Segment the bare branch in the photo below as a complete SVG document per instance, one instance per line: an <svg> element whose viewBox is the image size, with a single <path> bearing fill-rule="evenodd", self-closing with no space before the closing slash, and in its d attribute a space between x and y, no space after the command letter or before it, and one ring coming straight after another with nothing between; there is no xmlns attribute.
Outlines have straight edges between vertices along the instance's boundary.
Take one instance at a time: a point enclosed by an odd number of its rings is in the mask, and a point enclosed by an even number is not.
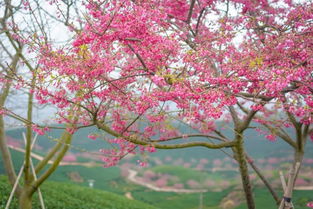
<svg viewBox="0 0 313 209"><path fill-rule="evenodd" d="M194 6L195 2L195 0L191 0L190 6L188 14L187 21L186 20L187 24L190 24L191 19Z"/></svg>

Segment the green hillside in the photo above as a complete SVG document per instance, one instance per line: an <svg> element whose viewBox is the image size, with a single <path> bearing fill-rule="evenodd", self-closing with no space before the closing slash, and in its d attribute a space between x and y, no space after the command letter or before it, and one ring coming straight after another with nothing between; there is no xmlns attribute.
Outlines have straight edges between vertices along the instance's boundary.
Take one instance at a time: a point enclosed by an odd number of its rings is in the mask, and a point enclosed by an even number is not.
<svg viewBox="0 0 313 209"><path fill-rule="evenodd" d="M119 187L115 189L112 185L116 182L120 182L123 180L120 176L120 171L119 167L111 167L107 168L101 167L92 167L76 166L69 165L65 166L59 166L57 170L48 178L52 181L65 182L69 182L77 184L81 186L88 186L88 179L93 179L95 182L94 188L98 189L110 191L114 191L116 193L123 193L124 191ZM10 150L14 164L16 172L18 173L23 161L24 154L20 152L14 150ZM72 173L77 173L81 178L83 182L77 182L71 181L69 174ZM0 175L4 175L5 173L2 160L0 156ZM34 164L36 164L37 160L33 159Z"/></svg>
<svg viewBox="0 0 313 209"><path fill-rule="evenodd" d="M186 168L179 166L161 165L163 166L157 166L150 169L152 171L156 173L167 174L168 174L179 177L179 179L181 182L185 182L192 179L195 179L201 182L204 181L210 177L207 172L203 172L194 170L195 169Z"/></svg>
<svg viewBox="0 0 313 209"><path fill-rule="evenodd" d="M97 208L109 208L116 209L123 208L127 209L129 207L119 206L106 206L105 201L111 198L98 198L95 194L102 191L86 188L88 185L87 179L91 179L95 180L94 188L123 195L129 193L135 199L162 209L171 209L175 208L184 209L199 209L200 194L180 194L168 192L160 192L152 191L146 188L129 182L122 177L120 167L114 167L109 168L97 167L71 166L61 166L48 179L52 181L65 182L70 182L74 184L60 183L48 183L43 186L47 203L51 202L53 208L84 208L88 209ZM210 150L198 147L171 151L165 150L159 150L158 152L149 154L149 156L157 157L167 164L159 165L153 165L153 160L151 160L152 170L157 173L165 173L177 176L183 182L190 179L206 179L208 176L210 180L216 181L223 179L238 181L234 177L237 171L218 171L213 173L206 167L207 174L190 168L185 168L180 165L171 164L180 158L189 162L194 162L192 166L199 163L201 158L209 159L208 166L212 165L212 159L225 158L225 154L217 150ZM250 152L255 158L278 157L292 156L292 150L284 143L280 141L270 142L251 131L247 133L246 144ZM74 140L74 145L89 150L98 150L107 145L101 138L94 141L87 138L88 132L95 132L96 130L86 128L81 132L76 133ZM225 198L235 188L228 188L217 191L213 190L203 194L204 209L218 209ZM257 204L262 208L276 208L276 207L270 195L266 189L256 187L254 190ZM305 209L305 204L309 201L313 200L312 191L294 191L294 201L296 208ZM12 150L11 151L16 171L22 165L23 153ZM42 135L38 142L39 145L47 149L56 142ZM3 201L6 201L8 192L4 192L2 178L0 180L0 209L3 207ZM16 129L6 132L10 136L18 139L23 129ZM306 157L313 157L313 144L309 141L307 145ZM75 181L69 177L72 172L82 180L80 181ZM96 205L105 205L101 207L92 206L93 202L88 200L88 198L92 200L95 196ZM246 205L243 202L235 208L240 209L245 209ZM1 157L0 159L0 175L4 173ZM60 131L53 131L48 133L58 137ZM55 192L52 188L57 188L63 186L61 192ZM66 201L67 198L74 199L70 202ZM171 157L171 160L165 160L166 157ZM68 188L76 188L74 189L65 191ZM74 204L64 206L61 204ZM148 209L150 207L140 207ZM76 152L74 149L70 152ZM40 207L33 207L36 209Z"/></svg>
<svg viewBox="0 0 313 209"><path fill-rule="evenodd" d="M180 194L168 192L157 192L149 190L143 191L137 191L133 192L133 197L138 200L154 205L162 209L199 209L200 197L202 196L198 193L188 194ZM229 189L218 192L206 192L202 194L203 209L221 209L221 205L227 201L232 199L225 198L230 192L235 191L232 189ZM254 194L256 205L258 209L277 209L276 204L267 189L261 188L254 188ZM306 205L308 202L313 200L313 193L310 191L294 191L293 196L293 203L296 209L307 209ZM235 199L241 199L241 204L231 208L238 209L248 209L245 203L243 194L241 192L239 197L235 195Z"/></svg>
<svg viewBox="0 0 313 209"><path fill-rule="evenodd" d="M263 188L257 188L254 190L255 200L255 201L257 208L263 209L277 209L277 206L276 206L274 201L267 190ZM294 208L299 209L309 209L306 205L308 202L313 200L313 191L308 191L296 190L294 191L293 192L293 200ZM242 203L240 206L236 207L236 209L247 209L246 203Z"/></svg>
<svg viewBox="0 0 313 209"><path fill-rule="evenodd" d="M141 202L134 200L130 200L120 195L117 195L112 193L75 185L66 183L46 182L42 187L42 191L45 203L47 209L157 209L157 208ZM0 175L0 209L4 208L9 195L10 189L6 177ZM37 195L34 198L33 208L35 209L40 208L40 204ZM10 209L18 208L16 199L15 198L11 205Z"/></svg>
<svg viewBox="0 0 313 209"><path fill-rule="evenodd" d="M129 192L135 199L162 209L171 209L175 208L184 209L198 209L200 194L180 194L169 192L160 192L152 191L144 187L130 183L121 178L118 167L107 168L99 167L93 167L89 168L81 166L60 166L54 174L48 180L57 181L60 183L52 182L48 182L43 185L43 190L46 203L53 206L49 208L70 208L76 209L85 208L83 209L102 208L119 209L136 208L136 207L112 206L107 206L106 200L113 202L110 198L101 194L110 194L116 197L111 193L106 192L102 193L100 190L88 189L86 180L91 179L95 179L95 188L124 195ZM203 193L203 209L218 209L220 204L227 195L234 188L229 188L221 191ZM275 209L275 204L267 190L263 188L254 188L257 205L262 205L262 208ZM313 193L310 191L294 191L294 202L297 208L304 209L306 203L313 200ZM158 166L154 171L174 174L187 179L192 176L190 170L183 168L177 169L173 169L169 166ZM6 184L6 179L2 176L0 179L0 209L2 208L8 198L9 190ZM84 180L84 182L73 184L68 175L69 172L77 172ZM21 161L22 153L11 150L15 162ZM246 207L243 202L237 209L245 209ZM144 208L148 209L152 207L137 207L139 209ZM217 176L209 176L216 180ZM203 174L199 172L200 178ZM132 206L130 203L126 206ZM119 202L116 204L124 204ZM116 196L124 199L121 196ZM67 201L68 198L72 201ZM105 205L100 207L98 205ZM36 209L40 207L33 207Z"/></svg>

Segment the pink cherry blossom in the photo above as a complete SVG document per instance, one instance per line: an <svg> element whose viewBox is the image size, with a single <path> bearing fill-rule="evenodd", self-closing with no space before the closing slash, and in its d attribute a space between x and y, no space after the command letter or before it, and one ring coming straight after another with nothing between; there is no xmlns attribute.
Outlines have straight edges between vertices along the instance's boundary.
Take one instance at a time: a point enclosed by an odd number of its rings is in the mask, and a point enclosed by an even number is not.
<svg viewBox="0 0 313 209"><path fill-rule="evenodd" d="M312 208L313 208L313 202L308 202L307 205L307 207Z"/></svg>

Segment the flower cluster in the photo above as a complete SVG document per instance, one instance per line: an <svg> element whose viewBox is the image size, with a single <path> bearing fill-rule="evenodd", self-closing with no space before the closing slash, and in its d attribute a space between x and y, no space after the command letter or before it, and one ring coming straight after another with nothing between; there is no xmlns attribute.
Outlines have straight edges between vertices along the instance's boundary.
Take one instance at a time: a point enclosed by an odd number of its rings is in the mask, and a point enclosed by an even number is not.
<svg viewBox="0 0 313 209"><path fill-rule="evenodd" d="M58 108L59 122L73 122L72 105L79 107L79 118L77 123L88 124L105 123L114 136L129 136L135 133L147 139L157 137L162 140L180 135L178 129L166 123L172 117L187 122L202 133L209 133L215 130L215 126L210 121L219 120L229 121L229 107L244 103L243 108L257 112L272 120L277 113L285 111L295 116L304 124L312 124L313 101L312 96L313 83L312 78L313 62L312 3L296 4L291 1L273 1L231 0L227 6L232 6L233 14L222 15L220 9L226 2L200 0L192 8L188 1L152 0L144 1L116 0L100 4L93 0L85 5L88 12L83 31L77 34L70 47L60 48L47 44L40 48L39 62L41 69L39 76L41 81L35 91L36 97L42 104L48 103L53 104ZM134 145L123 138L114 141L118 146L104 158L106 165L115 165L121 157L128 152L133 152ZM269 141L276 141L276 136L272 133L264 133ZM268 120L255 118L256 123L267 124ZM291 122L277 120L276 124L283 126ZM141 151L154 151L154 147L148 147ZM93 134L88 138L95 139ZM244 113L239 118L244 119Z"/></svg>

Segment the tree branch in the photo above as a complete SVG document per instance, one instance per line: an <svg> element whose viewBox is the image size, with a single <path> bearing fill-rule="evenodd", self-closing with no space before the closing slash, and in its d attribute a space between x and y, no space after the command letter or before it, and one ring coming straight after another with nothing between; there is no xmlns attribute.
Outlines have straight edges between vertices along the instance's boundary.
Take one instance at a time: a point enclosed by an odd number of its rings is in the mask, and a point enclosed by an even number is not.
<svg viewBox="0 0 313 209"><path fill-rule="evenodd" d="M186 19L187 24L190 24L191 19L194 6L195 2L195 0L191 0L190 6L188 14L187 21Z"/></svg>
<svg viewBox="0 0 313 209"><path fill-rule="evenodd" d="M65 144L64 144L62 149L58 154L52 165L40 176L37 180L33 182L31 190L31 194L33 194L42 183L56 170L59 164L62 160L64 156L69 148L69 144L71 143L72 138L72 134L68 133L70 132L65 131L62 136L62 142L63 140Z"/></svg>
<svg viewBox="0 0 313 209"><path fill-rule="evenodd" d="M202 137L214 139L222 141L229 141L225 138L219 137L217 136L201 134L190 134L188 135L183 135L174 137L161 140L150 140L148 141L153 143L158 142L163 142L175 140L180 139L192 138L197 137Z"/></svg>
<svg viewBox="0 0 313 209"><path fill-rule="evenodd" d="M102 123L98 122L96 122L97 127L113 136L118 138L122 138L132 143L140 145L150 145L156 148L161 149L175 149L191 147L199 146L206 147L212 149L218 149L227 147L231 147L235 145L235 141L226 142L218 144L213 144L205 142L194 142L178 144L170 144L168 145L153 143L146 139L139 139L141 138L135 135L129 136L125 136L112 130L111 128Z"/></svg>
<svg viewBox="0 0 313 209"><path fill-rule="evenodd" d="M235 128L237 129L241 126L241 122L234 107L232 106L230 106L228 107L231 114L232 118L233 119Z"/></svg>

